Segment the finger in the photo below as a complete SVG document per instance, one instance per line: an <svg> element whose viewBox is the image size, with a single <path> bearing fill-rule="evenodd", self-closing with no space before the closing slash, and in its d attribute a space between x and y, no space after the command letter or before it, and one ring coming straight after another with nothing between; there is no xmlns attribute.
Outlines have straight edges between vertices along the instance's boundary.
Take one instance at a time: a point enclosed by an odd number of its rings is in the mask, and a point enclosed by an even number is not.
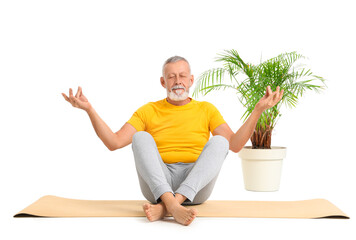
<svg viewBox="0 0 356 240"><path fill-rule="evenodd" d="M75 103L76 103L76 99L73 95L73 92L71 88L70 87L69 94L70 92L69 99L72 105Z"/></svg>
<svg viewBox="0 0 356 240"><path fill-rule="evenodd" d="M76 98L73 96L71 97L70 98L70 103L71 103L73 107L77 107L78 106L78 102Z"/></svg>
<svg viewBox="0 0 356 240"><path fill-rule="evenodd" d="M270 86L267 86L267 92L268 96L272 94L272 91Z"/></svg>
<svg viewBox="0 0 356 240"><path fill-rule="evenodd" d="M82 95L82 89L79 85L78 89L79 93L79 97L83 96Z"/></svg>
<svg viewBox="0 0 356 240"><path fill-rule="evenodd" d="M77 99L80 95L80 91L79 86L76 94L75 96Z"/></svg>
<svg viewBox="0 0 356 240"><path fill-rule="evenodd" d="M280 88L281 87L277 86L276 90L274 94L275 94L275 99L279 99L280 92Z"/></svg>
<svg viewBox="0 0 356 240"><path fill-rule="evenodd" d="M62 95L65 99L65 100L69 102L69 99L63 92Z"/></svg>

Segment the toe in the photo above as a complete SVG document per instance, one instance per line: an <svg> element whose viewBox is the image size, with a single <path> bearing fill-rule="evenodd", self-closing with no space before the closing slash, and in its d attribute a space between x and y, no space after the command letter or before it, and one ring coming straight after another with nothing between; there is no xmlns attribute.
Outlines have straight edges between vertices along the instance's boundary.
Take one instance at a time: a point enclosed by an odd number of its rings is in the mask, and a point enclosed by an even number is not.
<svg viewBox="0 0 356 240"><path fill-rule="evenodd" d="M151 221L152 217L150 211L150 204L146 203L143 205L143 209L148 220Z"/></svg>
<svg viewBox="0 0 356 240"><path fill-rule="evenodd" d="M145 211L149 209L150 208L150 204L149 203L145 203L144 205L143 203L143 208Z"/></svg>

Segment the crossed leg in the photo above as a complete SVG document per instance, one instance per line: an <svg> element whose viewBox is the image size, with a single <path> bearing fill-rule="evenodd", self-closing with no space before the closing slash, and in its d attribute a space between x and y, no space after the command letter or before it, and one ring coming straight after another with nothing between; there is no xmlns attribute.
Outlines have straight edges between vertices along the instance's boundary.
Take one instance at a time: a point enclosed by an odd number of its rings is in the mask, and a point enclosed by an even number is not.
<svg viewBox="0 0 356 240"><path fill-rule="evenodd" d="M193 221L197 214L197 210L192 208L188 209L181 204L186 203L199 204L205 201L209 197L215 183L219 171L229 149L228 141L223 136L215 136L206 144L201 154L186 178L177 190L175 194L172 189L172 179L171 174L167 167L163 162L158 151L154 140L149 133L142 131L136 133L133 138L132 145L135 159L136 167L138 173L141 189L146 199L155 204L146 203L142 206L149 221L155 221L164 218L167 214L171 214L176 221L184 225L188 225ZM157 203L160 198L161 202Z"/></svg>

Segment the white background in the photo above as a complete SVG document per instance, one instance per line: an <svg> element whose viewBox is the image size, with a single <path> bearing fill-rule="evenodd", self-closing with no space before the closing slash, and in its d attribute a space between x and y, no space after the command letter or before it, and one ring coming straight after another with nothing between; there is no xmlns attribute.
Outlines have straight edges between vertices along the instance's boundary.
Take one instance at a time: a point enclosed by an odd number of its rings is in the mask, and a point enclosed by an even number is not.
<svg viewBox="0 0 356 240"><path fill-rule="evenodd" d="M355 193L355 126L353 117L355 84L354 68L355 46L354 24L356 19L351 1L129 1L9 1L0 1L0 104L1 108L0 129L0 177L1 191L0 218L1 224L0 239L9 239L117 239L125 237L162 238L176 239L185 237L213 239L223 237L234 239L355 239L356 198ZM140 191L130 145L123 149L110 152L96 135L87 114L64 100L61 93L82 86L83 92L103 119L113 131L119 130L137 108L150 101L156 101L165 98L165 91L159 84L162 64L169 56L180 55L189 60L196 79L204 70L220 65L213 59L225 49L236 49L247 62L258 63L261 57L267 59L283 52L296 51L308 57L307 63L315 73L327 79L327 90L320 94L308 92L294 109L284 108L273 137L272 145L287 147L287 156L284 162L280 191L271 193L257 193L244 190L240 162L237 154L230 152L225 162L211 198L217 200L300 200L325 197L350 216L351 220L334 220L218 218L197 218L188 228L170 221L149 222L144 218L13 219L13 215L44 195L53 195L70 198L99 200L144 199ZM214 103L234 132L243 124L240 118L244 111L234 92L226 90L196 99Z"/></svg>

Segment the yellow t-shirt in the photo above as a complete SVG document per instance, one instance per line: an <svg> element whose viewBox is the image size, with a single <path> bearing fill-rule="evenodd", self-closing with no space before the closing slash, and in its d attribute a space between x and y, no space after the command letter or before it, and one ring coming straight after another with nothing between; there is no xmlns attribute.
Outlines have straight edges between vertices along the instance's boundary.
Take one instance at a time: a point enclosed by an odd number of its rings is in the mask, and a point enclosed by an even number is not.
<svg viewBox="0 0 356 240"><path fill-rule="evenodd" d="M151 134L155 141L162 159L166 163L175 163L179 162L190 163L196 161L210 137L210 132L213 132L215 128L225 122L220 113L214 105L208 102L202 101L197 101L193 99L187 104L182 106L176 106L167 102L167 98L156 102L150 102L144 105L137 110L128 121L137 131L146 131Z"/></svg>

